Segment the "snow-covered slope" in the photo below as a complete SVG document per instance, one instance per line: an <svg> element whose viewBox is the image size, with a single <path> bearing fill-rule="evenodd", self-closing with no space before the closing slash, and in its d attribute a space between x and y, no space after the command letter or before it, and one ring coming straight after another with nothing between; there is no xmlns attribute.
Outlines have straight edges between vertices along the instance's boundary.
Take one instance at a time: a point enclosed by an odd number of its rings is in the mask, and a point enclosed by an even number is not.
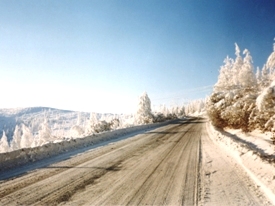
<svg viewBox="0 0 275 206"><path fill-rule="evenodd" d="M84 126L89 118L90 114L91 113L65 110L58 109L45 107L30 107L28 108L20 108L4 109L0 109L0 135L2 136L4 130L9 140L12 140L13 133L16 125L24 124L29 127L34 134L38 133L39 127L43 122L46 118L54 136L64 135L65 136L72 126L76 124L80 116L80 124ZM102 114L96 114L100 117Z"/></svg>
<svg viewBox="0 0 275 206"><path fill-rule="evenodd" d="M73 111L63 110L45 107L29 107L31 108L0 109L0 153L8 152L20 149L41 146L47 143L74 137L83 137L102 132L122 128L126 128L134 125L134 116L130 115L103 113L105 114L97 113L92 113Z"/></svg>

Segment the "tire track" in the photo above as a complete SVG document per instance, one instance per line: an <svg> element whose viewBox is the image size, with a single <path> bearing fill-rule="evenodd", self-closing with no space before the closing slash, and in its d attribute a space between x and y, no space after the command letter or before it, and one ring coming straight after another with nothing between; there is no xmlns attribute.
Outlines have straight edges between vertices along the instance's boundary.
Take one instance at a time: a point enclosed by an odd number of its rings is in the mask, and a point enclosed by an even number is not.
<svg viewBox="0 0 275 206"><path fill-rule="evenodd" d="M108 149L101 149L98 153L93 151L88 152L83 155L71 158L75 160L69 160L52 166L52 171L47 174L47 170L51 169L51 166L47 168L33 172L30 174L2 183L0 191L1 197L0 204L10 204L15 203L15 199L18 200L17 204L56 204L60 202L69 200L75 193L84 189L88 185L93 184L96 180L101 178L108 173L113 172L112 168L118 167L121 163L129 158L134 153L143 148L152 149L146 145L152 145L157 148L169 135L164 133L160 138L158 134L150 133L143 135L139 135L135 138L127 141L106 147ZM166 131L176 131L179 125L171 125L173 126L164 127L157 130L161 132ZM42 188L38 191L36 188Z"/></svg>
<svg viewBox="0 0 275 206"><path fill-rule="evenodd" d="M64 203L64 205L88 205L92 203L94 205L119 205L153 204L157 205L166 204L175 204L180 205L182 201L182 197L184 181L184 172L189 159L183 159L185 156L184 152L188 149L183 145L193 144L193 143L197 144L197 141L192 143L192 137L199 138L196 132L190 132L190 129L196 127L190 123L186 125L180 125L176 130L167 132L168 134L163 138L164 142L158 147L152 148L130 158L122 163L122 169L116 173L116 179L113 174L108 174L101 179L99 179L96 185L92 185L83 192L77 194L68 202ZM190 179L197 178L197 174L193 174ZM164 189L168 184L169 189ZM196 198L191 197L192 201Z"/></svg>
<svg viewBox="0 0 275 206"><path fill-rule="evenodd" d="M249 177L237 163L236 160L232 159L230 156L211 140L207 133L205 127L203 130L204 132L202 138L203 146L202 150L203 156L202 160L203 164L201 172L201 198L200 205L220 205L221 202L225 205L272 205L264 196L257 186Z"/></svg>

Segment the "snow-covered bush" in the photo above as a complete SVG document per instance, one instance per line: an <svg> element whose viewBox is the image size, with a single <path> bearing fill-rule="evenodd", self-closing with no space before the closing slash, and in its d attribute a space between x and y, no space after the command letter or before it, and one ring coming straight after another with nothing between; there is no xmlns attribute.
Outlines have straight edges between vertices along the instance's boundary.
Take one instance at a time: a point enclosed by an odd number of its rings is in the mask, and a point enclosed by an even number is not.
<svg viewBox="0 0 275 206"><path fill-rule="evenodd" d="M84 129L79 125L74 125L70 130L70 136L73 137L81 137L84 133Z"/></svg>
<svg viewBox="0 0 275 206"><path fill-rule="evenodd" d="M158 112L160 113L155 113L154 116L154 120L152 121L157 122L162 122L166 120L166 118L163 113Z"/></svg>
<svg viewBox="0 0 275 206"><path fill-rule="evenodd" d="M103 121L99 121L98 123L94 125L93 130L95 133L98 133L111 130L111 124L107 122L104 120Z"/></svg>
<svg viewBox="0 0 275 206"><path fill-rule="evenodd" d="M258 128L258 129L271 131L272 127L273 128L275 116L275 82L273 82L270 86L264 89L257 98L256 101L256 107L254 108L252 113L250 114L249 123L253 129Z"/></svg>
<svg viewBox="0 0 275 206"><path fill-rule="evenodd" d="M109 131L112 129L118 128L120 126L120 122L117 118L113 119L111 119L113 117L102 117L99 121L96 113L91 113L89 122L86 128L85 134L88 135L95 133L101 133L99 132ZM109 119L108 121L104 120L105 119Z"/></svg>
<svg viewBox="0 0 275 206"><path fill-rule="evenodd" d="M112 130L119 128L120 126L120 122L119 118L115 118L111 120L110 125L111 129L114 129Z"/></svg>

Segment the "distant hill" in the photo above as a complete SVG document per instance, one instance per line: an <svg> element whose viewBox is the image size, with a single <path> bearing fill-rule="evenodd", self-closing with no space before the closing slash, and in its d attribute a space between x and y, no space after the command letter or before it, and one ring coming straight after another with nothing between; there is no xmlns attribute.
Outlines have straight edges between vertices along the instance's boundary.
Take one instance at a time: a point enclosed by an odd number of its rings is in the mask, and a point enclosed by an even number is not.
<svg viewBox="0 0 275 206"><path fill-rule="evenodd" d="M89 119L90 113L58 109L46 107L30 107L28 108L18 108L4 109L0 109L0 132L1 138L3 130L5 131L9 140L12 137L15 126L23 123L29 127L34 134L38 131L40 125L46 118L53 132L54 133L61 132L66 133L71 127L77 123L83 126L86 124ZM97 114L98 118L100 118L102 114Z"/></svg>

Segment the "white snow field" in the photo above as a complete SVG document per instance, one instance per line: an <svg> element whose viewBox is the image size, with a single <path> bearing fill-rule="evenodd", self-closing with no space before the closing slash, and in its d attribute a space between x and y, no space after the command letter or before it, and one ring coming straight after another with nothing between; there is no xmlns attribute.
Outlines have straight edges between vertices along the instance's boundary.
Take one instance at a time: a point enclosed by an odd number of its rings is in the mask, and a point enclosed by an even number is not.
<svg viewBox="0 0 275 206"><path fill-rule="evenodd" d="M208 132L211 139L225 152L234 159L239 164L255 183L260 190L266 195L273 205L275 205L275 157L274 153L275 149L275 145L273 145L271 140L272 134L269 132L264 133L257 130L250 133L245 133L240 130L228 129L222 130L215 128L209 121L207 127Z"/></svg>

